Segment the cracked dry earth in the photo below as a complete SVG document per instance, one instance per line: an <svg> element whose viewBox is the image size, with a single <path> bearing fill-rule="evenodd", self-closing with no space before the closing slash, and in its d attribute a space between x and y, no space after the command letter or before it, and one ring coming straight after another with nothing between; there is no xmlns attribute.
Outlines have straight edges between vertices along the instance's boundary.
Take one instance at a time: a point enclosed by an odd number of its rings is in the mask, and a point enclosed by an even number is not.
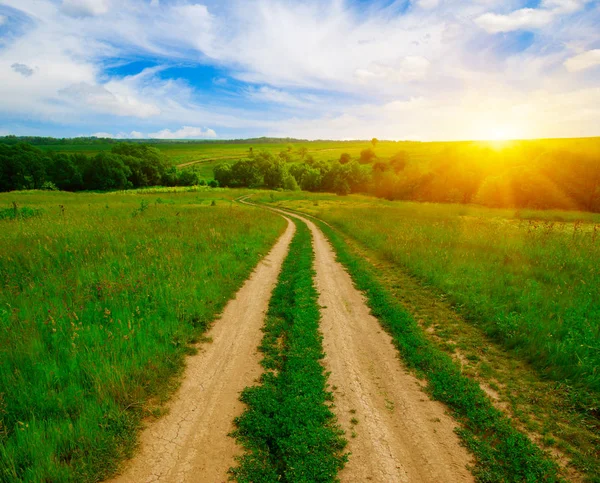
<svg viewBox="0 0 600 483"><path fill-rule="evenodd" d="M260 355L257 350L262 338L261 330L270 297L295 230L295 225L288 220L287 229L266 257L259 263L251 276L226 307L220 319L216 321L207 335L213 342L201 345L199 354L188 358L181 386L174 395L168 407L169 413L151 424L141 433L139 450L133 459L126 463L121 475L113 479L111 483L173 483L224 482L228 480L227 470L234 464L234 456L242 452L233 439L227 435L233 430L233 420L243 412L243 405L239 400L240 392L247 386L254 384L261 374Z"/></svg>

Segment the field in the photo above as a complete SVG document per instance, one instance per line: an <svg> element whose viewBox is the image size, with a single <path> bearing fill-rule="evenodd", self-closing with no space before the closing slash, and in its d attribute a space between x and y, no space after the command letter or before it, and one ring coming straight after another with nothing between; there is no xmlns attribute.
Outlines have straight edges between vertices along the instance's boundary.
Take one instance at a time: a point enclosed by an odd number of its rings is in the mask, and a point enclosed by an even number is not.
<svg viewBox="0 0 600 483"><path fill-rule="evenodd" d="M93 193L26 191L0 194L0 324L0 481L100 481L123 471L120 482L133 482L166 471L168 481L183 481L209 465L216 479L230 475L238 481L351 481L443 478L448 481L473 477L478 481L597 481L600 470L600 386L598 340L600 269L600 214L576 211L485 208L477 205L403 202L358 195L215 188L193 186ZM278 256L259 263L285 230L284 214L297 218L295 238L277 241ZM148 445L148 433L166 443ZM263 353L260 368L256 347Z"/></svg>
<svg viewBox="0 0 600 483"><path fill-rule="evenodd" d="M600 286L600 268L593 262L600 257L600 215L560 213L540 213L544 219L524 218L522 214L450 205L381 202L362 197L346 199L319 196L282 205L302 210L321 218L408 271L426 283L440 289L489 335L524 355L551 379L572 381L600 394L600 355L596 348L600 329L592 321L600 319L600 306L596 300ZM573 217L579 221L563 221Z"/></svg>
<svg viewBox="0 0 600 483"><path fill-rule="evenodd" d="M0 201L1 213L9 213L0 223L0 397L0 481L98 481L114 472L117 462L132 451L141 418L157 410L175 385L191 342L198 340L285 227L282 219L260 209L233 204L231 200L237 193L210 189L191 193L166 191L156 194L75 194L30 192L1 194ZM17 218L13 220L13 202L17 203Z"/></svg>
<svg viewBox="0 0 600 483"><path fill-rule="evenodd" d="M413 313L418 312L427 334L439 329L449 354L466 347L460 333L444 334L450 327L436 326L438 314L421 306L441 299L470 326L487 338L484 344L497 347L534 368L539 382L552 381L543 387L548 391L563 396L565 426L552 428L568 441L562 446L579 453L584 465L598 471L598 416L595 408L600 400L599 357L598 351L600 308L598 301L600 270L595 262L600 256L600 215L580 212L493 210L472 206L387 202L363 196L337 197L329 195L283 194L263 196L262 201L271 206L280 206L313 215L327 222L360 248L362 255L387 263L379 267L389 280L388 290L396 292ZM493 378L486 361L477 371L483 380L497 388L503 383ZM483 362L487 348L471 347L473 361ZM406 295L411 290L417 291L422 298L416 303ZM511 367L497 367L498 371L513 371ZM410 278L398 277L398 270L407 274ZM579 427L566 430L567 423ZM541 432L550 430L537 426Z"/></svg>
<svg viewBox="0 0 600 483"><path fill-rule="evenodd" d="M204 179L213 179L213 167L223 162L246 158L251 147L254 152L263 151L276 155L283 151L295 157L303 149L316 160L338 160L343 152L357 159L363 150L374 147L370 141L311 141L287 143L283 142L255 143L245 143L235 144L214 142L154 143L149 142L167 156L174 165L185 167L197 166ZM431 160L436 156L450 149L473 145L497 151L510 148L516 143L510 142L443 142L379 141L375 149L379 159L388 160L400 151L406 152L409 158L420 165L421 170L425 171L429 169ZM598 146L598 138L586 138L584 139L552 139L542 141L550 149L578 152L585 152ZM37 147L50 152L67 153L79 153L89 155L110 151L113 144L80 145L74 144L38 145Z"/></svg>
<svg viewBox="0 0 600 483"><path fill-rule="evenodd" d="M274 154L291 149L295 153L301 148L306 148L309 153L317 159L338 159L341 153L346 152L354 156L358 156L362 150L371 146L371 142L363 141L312 141L310 142L284 143L247 143L233 144L212 142L208 143L185 143L151 144L159 149L171 159L175 165L197 162L209 159L214 160L239 159L247 156L250 147L257 151L262 150ZM381 142L379 145L384 156L391 156L399 148L408 148L415 153L422 152L425 156L430 149L440 149L451 143L427 143L425 149L420 148L424 143L408 142L404 143L388 142ZM99 152L110 151L112 144L80 145L39 145L38 147L45 150L56 152L72 153L95 154Z"/></svg>

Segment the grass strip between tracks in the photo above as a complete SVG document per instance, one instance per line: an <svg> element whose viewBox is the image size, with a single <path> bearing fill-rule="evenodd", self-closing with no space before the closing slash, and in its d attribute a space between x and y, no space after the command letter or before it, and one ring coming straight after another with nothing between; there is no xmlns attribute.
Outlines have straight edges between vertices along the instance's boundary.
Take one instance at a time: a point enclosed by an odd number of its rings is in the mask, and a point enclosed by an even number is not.
<svg viewBox="0 0 600 483"><path fill-rule="evenodd" d="M433 398L444 403L452 409L453 415L463 426L456 431L477 460L473 472L479 482L525 482L562 481L558 467L547 455L526 436L515 429L508 418L495 408L477 383L462 374L460 369L449 356L435 347L425 336L412 316L386 291L378 280L373 267L361 257L355 254L340 234L324 223L316 221L335 249L338 260L346 267L358 289L366 294L368 304L373 314L390 334L405 363L427 378L429 391Z"/></svg>
<svg viewBox="0 0 600 483"><path fill-rule="evenodd" d="M343 433L329 407L334 396L327 389L327 376L320 361L324 356L319 326L320 316L317 292L313 283L313 254L310 232L304 223L296 222L297 230L271 299L265 323L263 340L259 349L265 354L262 363L265 369L260 385L249 387L242 392L241 399L248 407L235 421L237 429L232 433L247 452L239 458L237 467L231 469L232 476L239 482L337 482L337 473L347 461Z"/></svg>

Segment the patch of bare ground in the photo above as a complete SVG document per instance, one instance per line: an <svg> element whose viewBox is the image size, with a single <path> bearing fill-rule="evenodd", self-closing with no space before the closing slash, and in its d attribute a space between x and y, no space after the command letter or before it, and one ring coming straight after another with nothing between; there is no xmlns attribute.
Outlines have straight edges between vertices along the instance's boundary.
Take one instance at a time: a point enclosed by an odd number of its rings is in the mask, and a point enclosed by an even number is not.
<svg viewBox="0 0 600 483"><path fill-rule="evenodd" d="M467 321L453 308L444 295L425 285L405 272L397 266L383 259L353 240L346 237L346 241L359 253L376 267L381 282L414 317L432 342L460 362L464 373L478 382L496 408L502 411L512 419L518 429L531 437L538 445L551 453L563 470L564 477L572 482L595 481L600 470L600 428L598 420L586 416L575 410L569 396L569 388L555 382L541 379L535 369L488 338L475 326Z"/></svg>
<svg viewBox="0 0 600 483"><path fill-rule="evenodd" d="M288 227L270 252L258 265L251 276L226 307L221 317L213 325L207 335L213 342L199 346L199 353L188 358L181 385L168 405L168 413L158 420L149 422L141 435L139 449L134 458L126 463L121 474L111 481L115 483L186 482L224 482L228 480L228 470L234 463L234 457L242 451L228 434L232 431L234 418L242 413L243 405L239 400L239 394L247 386L252 385L262 372L259 362L261 357L257 350L262 337L261 329L270 297L296 227L288 219Z"/></svg>

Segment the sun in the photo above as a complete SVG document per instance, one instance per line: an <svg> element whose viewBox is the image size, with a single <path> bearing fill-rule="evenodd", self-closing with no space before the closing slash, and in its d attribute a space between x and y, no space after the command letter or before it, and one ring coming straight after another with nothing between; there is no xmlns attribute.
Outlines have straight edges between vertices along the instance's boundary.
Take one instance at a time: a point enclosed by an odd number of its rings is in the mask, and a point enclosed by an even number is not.
<svg viewBox="0 0 600 483"><path fill-rule="evenodd" d="M508 141L515 140L523 138L523 133L518 125L506 123L505 124L499 123L491 123L487 124L483 124L476 129L476 139L483 141L487 141L495 143L504 143Z"/></svg>
<svg viewBox="0 0 600 483"><path fill-rule="evenodd" d="M510 135L506 130L502 128L497 128L499 129L492 130L489 135L488 135L486 140L493 141L506 141L512 138L511 137Z"/></svg>

